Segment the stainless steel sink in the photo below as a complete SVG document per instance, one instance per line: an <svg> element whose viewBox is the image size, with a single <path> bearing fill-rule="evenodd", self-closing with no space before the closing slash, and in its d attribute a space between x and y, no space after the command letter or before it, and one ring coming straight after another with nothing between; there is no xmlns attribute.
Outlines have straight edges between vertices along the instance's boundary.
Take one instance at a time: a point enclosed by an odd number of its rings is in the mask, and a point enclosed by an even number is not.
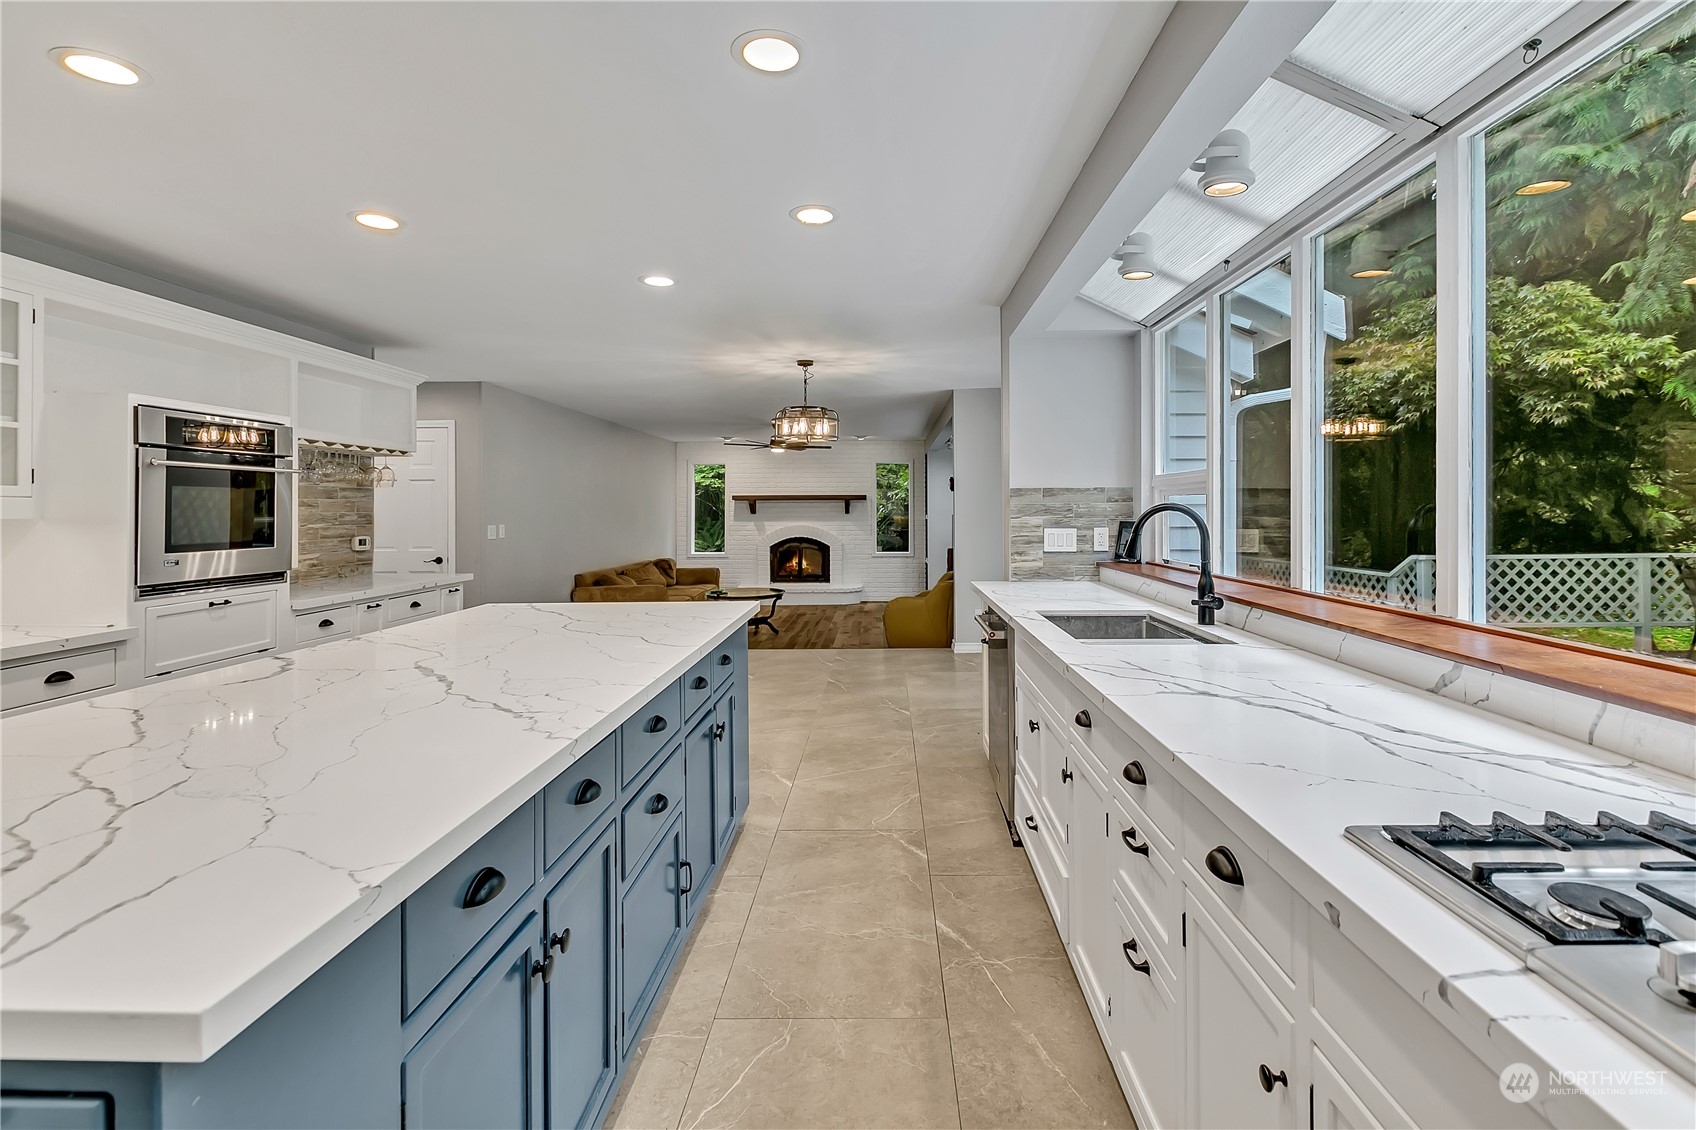
<svg viewBox="0 0 1696 1130"><path fill-rule="evenodd" d="M1042 617L1074 638L1082 641L1110 643L1151 642L1198 643L1217 644L1231 642L1207 635L1152 614L1128 613L1041 613Z"/></svg>

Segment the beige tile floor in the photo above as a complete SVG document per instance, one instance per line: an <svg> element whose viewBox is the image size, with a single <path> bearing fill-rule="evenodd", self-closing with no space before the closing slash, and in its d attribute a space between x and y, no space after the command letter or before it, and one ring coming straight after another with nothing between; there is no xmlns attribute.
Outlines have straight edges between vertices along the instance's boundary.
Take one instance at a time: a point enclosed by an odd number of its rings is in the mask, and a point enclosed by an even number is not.
<svg viewBox="0 0 1696 1130"><path fill-rule="evenodd" d="M1131 1127L1133 1123L1024 854L1010 843L981 751L977 660L945 652L885 650L751 652L751 799L746 823L622 1087L607 1125L626 1128L1005 1127Z"/></svg>

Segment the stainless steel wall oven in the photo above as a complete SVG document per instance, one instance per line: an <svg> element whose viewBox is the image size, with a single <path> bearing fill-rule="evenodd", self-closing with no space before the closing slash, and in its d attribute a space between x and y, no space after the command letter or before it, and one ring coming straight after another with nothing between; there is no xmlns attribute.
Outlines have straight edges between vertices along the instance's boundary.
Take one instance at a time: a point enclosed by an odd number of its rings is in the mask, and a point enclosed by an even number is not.
<svg viewBox="0 0 1696 1130"><path fill-rule="evenodd" d="M292 429L284 425L139 405L135 410L136 504L136 584L140 594L282 578L290 567L293 540L294 442Z"/></svg>

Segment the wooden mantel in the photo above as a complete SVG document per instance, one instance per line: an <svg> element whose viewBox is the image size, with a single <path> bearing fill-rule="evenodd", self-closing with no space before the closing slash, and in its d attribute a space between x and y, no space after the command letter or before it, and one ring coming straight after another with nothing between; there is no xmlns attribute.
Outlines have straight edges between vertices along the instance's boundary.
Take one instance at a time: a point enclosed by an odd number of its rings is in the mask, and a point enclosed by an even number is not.
<svg viewBox="0 0 1696 1130"><path fill-rule="evenodd" d="M866 494L736 494L731 496L734 502L747 502L750 514L757 514L757 505L761 502L841 501L844 506L844 514L850 513L852 501L866 501Z"/></svg>

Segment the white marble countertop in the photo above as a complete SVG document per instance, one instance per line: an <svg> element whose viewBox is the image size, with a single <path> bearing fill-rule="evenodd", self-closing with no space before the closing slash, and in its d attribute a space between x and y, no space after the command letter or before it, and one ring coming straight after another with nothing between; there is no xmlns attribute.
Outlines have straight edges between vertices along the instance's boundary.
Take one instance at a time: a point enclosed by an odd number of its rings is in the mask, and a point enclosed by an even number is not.
<svg viewBox="0 0 1696 1130"><path fill-rule="evenodd" d="M1338 907L1342 932L1496 1071L1518 1061L1556 1070L1658 1069L1664 1066L1526 968L1524 964L1344 837L1347 824L1434 823L1440 809L1487 824L1494 809L1538 823L1549 808L1582 818L1604 809L1638 820L1653 808L1696 819L1696 785L1680 777L1229 628L1204 629L1239 645L1157 643L1114 646L1077 641L1040 617L1041 612L1100 609L1147 610L1183 622L1175 609L1093 581L975 582L974 587L1015 626L1017 646L1029 643L1062 666L1081 695L1169 764L1183 785L1258 850L1313 908ZM1672 1071L1661 1094L1549 1097L1544 1090L1535 1102L1556 1125L1688 1126L1696 1089Z"/></svg>
<svg viewBox="0 0 1696 1130"><path fill-rule="evenodd" d="M0 825L4 832L4 879L0 886L0 1058L196 1062L208 1057L518 807L667 683L739 629L754 609L743 601L632 604L490 605L136 690L115 693L0 721Z"/></svg>
<svg viewBox="0 0 1696 1130"><path fill-rule="evenodd" d="M313 611L346 603L375 600L424 590L462 584L475 578L473 573L446 573L442 574L380 574L349 580L332 580L290 584L289 589L290 608L297 612Z"/></svg>
<svg viewBox="0 0 1696 1130"><path fill-rule="evenodd" d="M9 662L52 653L88 648L131 639L139 635L139 628L111 625L98 626L86 625L15 626L0 626L0 662Z"/></svg>

